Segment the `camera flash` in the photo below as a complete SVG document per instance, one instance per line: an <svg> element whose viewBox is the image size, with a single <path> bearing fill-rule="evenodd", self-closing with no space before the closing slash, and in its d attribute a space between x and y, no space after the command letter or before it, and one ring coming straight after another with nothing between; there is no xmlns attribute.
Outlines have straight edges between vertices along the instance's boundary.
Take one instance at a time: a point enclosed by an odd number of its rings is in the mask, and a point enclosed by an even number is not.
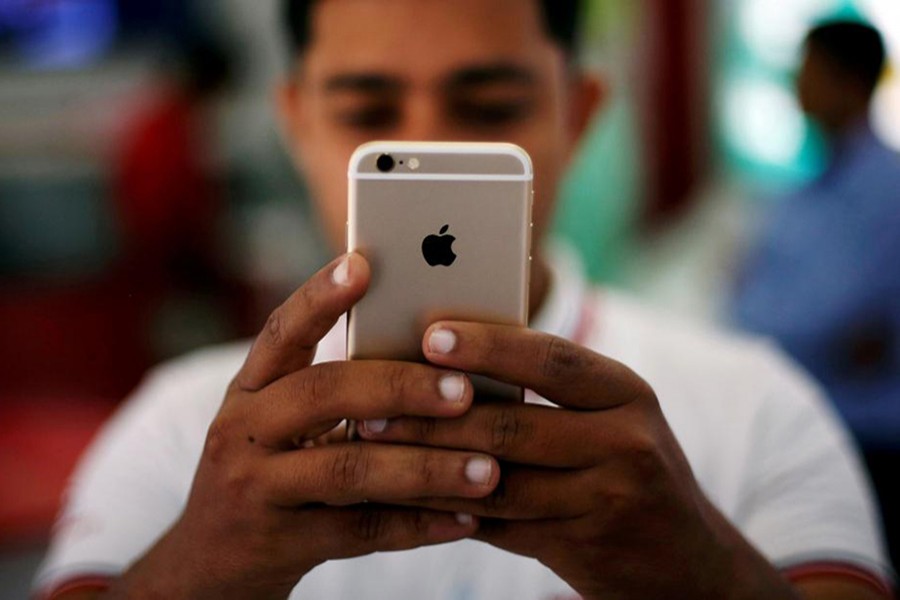
<svg viewBox="0 0 900 600"><path fill-rule="evenodd" d="M419 169L421 165L419 159L415 158L411 158L408 162L408 166L410 170L415 171Z"/></svg>

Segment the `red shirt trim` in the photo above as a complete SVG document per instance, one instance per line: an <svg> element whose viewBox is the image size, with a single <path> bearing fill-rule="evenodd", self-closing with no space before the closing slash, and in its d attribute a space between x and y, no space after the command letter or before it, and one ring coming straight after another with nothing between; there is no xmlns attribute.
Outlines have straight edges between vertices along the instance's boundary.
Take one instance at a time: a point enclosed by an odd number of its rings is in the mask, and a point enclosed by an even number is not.
<svg viewBox="0 0 900 600"><path fill-rule="evenodd" d="M579 345L584 346L587 342L590 335L594 327L594 316L593 307L588 297L583 300L578 324L573 334L571 341Z"/></svg>
<svg viewBox="0 0 900 600"><path fill-rule="evenodd" d="M894 599L893 593L888 583L881 577L869 571L858 566L845 563L833 562L820 562L802 565L788 569L783 572L786 578L793 583L797 583L806 579L824 576L848 579L865 584L888 599ZM108 591L111 586L110 578L102 576L82 576L61 584L48 593L37 596L41 600L53 600L66 593L78 591Z"/></svg>
<svg viewBox="0 0 900 600"><path fill-rule="evenodd" d="M46 592L39 594L35 600L53 600L67 593L92 591L103 592L108 591L112 584L111 578L107 576L91 575L77 577L64 582Z"/></svg>
<svg viewBox="0 0 900 600"><path fill-rule="evenodd" d="M888 599L894 600L893 591L887 581L880 576L862 567L851 564L839 562L816 562L797 566L782 571L789 581L796 583L806 579L823 576L834 577L851 580L864 584L881 594Z"/></svg>

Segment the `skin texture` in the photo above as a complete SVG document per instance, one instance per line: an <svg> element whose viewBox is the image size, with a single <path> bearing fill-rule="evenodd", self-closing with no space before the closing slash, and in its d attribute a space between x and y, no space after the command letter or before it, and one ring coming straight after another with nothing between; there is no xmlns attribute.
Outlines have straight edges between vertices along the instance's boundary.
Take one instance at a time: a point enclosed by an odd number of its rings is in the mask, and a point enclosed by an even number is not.
<svg viewBox="0 0 900 600"><path fill-rule="evenodd" d="M587 598L799 598L804 588L793 589L704 498L649 386L627 367L569 342L530 331L468 323L435 323L422 342L431 365L360 362L310 366L316 345L338 318L365 294L371 273L364 259L353 255L325 267L273 313L231 386L210 431L186 509L172 529L113 586L109 598L284 598L299 579L324 561L473 537L542 561ZM342 245L346 218L346 164L357 144L374 139L425 140L502 140L520 144L533 156L536 173L536 235L546 232L558 181L601 96L599 84L571 72L560 49L545 35L536 3L515 0L324 0L315 11L313 44L278 94L285 137L314 194L322 223L336 249ZM461 397L441 398L441 382L462 372L482 373L538 391L563 407L555 410L523 405L473 404L471 384L463 377ZM315 443L345 417L361 421L364 441ZM855 585L837 589L825 581L808 598L876 598ZM456 344L451 352L433 353L432 332L451 333ZM532 294L539 306L547 282L539 259Z"/></svg>

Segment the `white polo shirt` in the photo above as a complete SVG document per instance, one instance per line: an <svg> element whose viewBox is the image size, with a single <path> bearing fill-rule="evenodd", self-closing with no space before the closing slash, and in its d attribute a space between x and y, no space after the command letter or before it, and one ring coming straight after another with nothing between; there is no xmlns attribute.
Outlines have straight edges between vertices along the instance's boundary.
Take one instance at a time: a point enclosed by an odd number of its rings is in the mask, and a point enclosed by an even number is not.
<svg viewBox="0 0 900 600"><path fill-rule="evenodd" d="M654 387L663 410L700 483L711 500L770 561L784 570L811 565L841 565L857 576L887 579L888 570L868 485L850 439L813 384L766 343L703 330L656 313L619 294L588 288L573 261L556 258L552 290L534 328L576 341L630 366ZM250 346L244 343L200 352L156 369L104 429L77 469L50 551L34 585L44 594L78 578L116 576L146 552L180 515L187 499L209 425L222 403L227 386L242 364ZM519 557L478 542L464 541L441 546L326 563L300 581L291 599L335 599L546 600L576 596L568 586L535 560ZM339 324L320 345L317 362L344 358L344 324Z"/></svg>

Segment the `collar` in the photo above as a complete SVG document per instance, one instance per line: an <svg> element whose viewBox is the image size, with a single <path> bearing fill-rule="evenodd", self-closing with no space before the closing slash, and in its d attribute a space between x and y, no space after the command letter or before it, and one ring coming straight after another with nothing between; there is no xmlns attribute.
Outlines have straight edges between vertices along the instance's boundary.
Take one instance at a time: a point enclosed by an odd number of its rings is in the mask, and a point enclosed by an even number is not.
<svg viewBox="0 0 900 600"><path fill-rule="evenodd" d="M532 320L530 325L532 329L582 344L590 328L589 320L591 313L588 303L588 288L582 262L573 249L560 242L553 242L546 247L544 252L550 271L550 286L544 304Z"/></svg>

